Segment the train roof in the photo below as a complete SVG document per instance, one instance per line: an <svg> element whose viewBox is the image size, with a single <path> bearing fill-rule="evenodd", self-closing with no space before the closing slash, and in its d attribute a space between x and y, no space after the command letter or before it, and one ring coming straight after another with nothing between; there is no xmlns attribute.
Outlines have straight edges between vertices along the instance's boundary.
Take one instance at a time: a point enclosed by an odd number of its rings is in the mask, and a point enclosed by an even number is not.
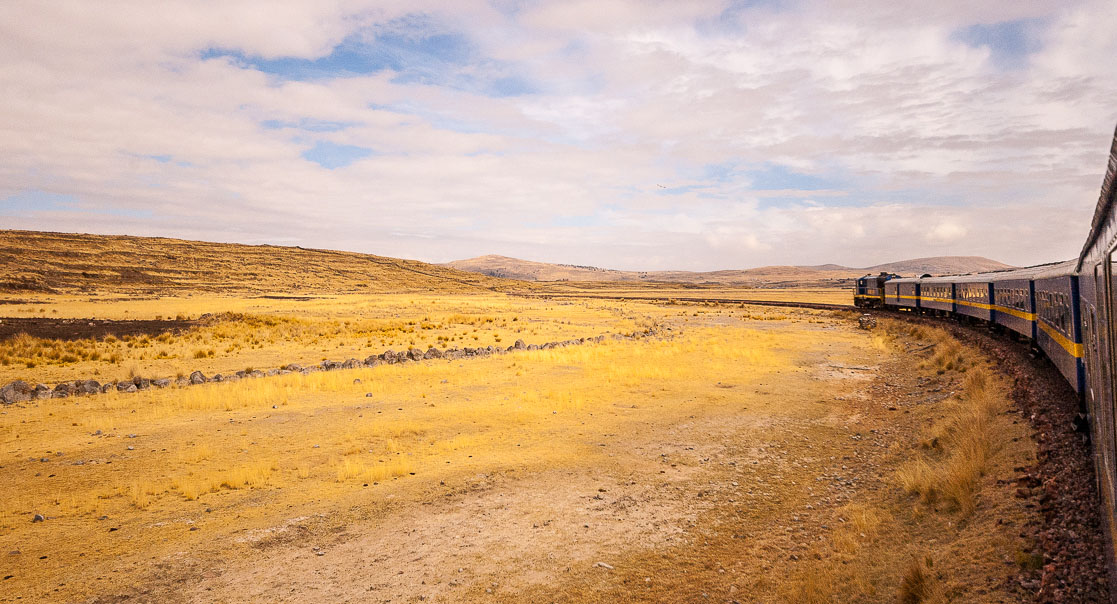
<svg viewBox="0 0 1117 604"><path fill-rule="evenodd" d="M908 283L915 282L932 284L937 283L958 283L991 282L1014 280L1030 280L1038 278L1048 278L1069 275L1074 273L1078 260L1068 260L1020 268L958 275L951 275L921 278L908 278L890 279L889 283L897 282Z"/></svg>
<svg viewBox="0 0 1117 604"><path fill-rule="evenodd" d="M1076 259L1047 265L1043 270L1038 271L1033 275L1033 279L1069 276L1077 273L1078 260Z"/></svg>
<svg viewBox="0 0 1117 604"><path fill-rule="evenodd" d="M1110 153L1106 172L1103 179L1098 201L1092 221L1089 234L1084 244L1076 266L1076 270L1081 270L1081 263L1102 233L1106 226L1108 217L1113 211L1117 189L1117 147L1117 131L1115 131Z"/></svg>

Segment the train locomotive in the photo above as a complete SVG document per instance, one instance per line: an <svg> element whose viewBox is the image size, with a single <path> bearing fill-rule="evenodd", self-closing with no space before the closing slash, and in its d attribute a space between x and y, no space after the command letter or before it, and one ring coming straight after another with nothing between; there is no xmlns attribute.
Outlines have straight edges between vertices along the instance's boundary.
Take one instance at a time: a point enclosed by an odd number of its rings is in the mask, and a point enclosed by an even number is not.
<svg viewBox="0 0 1117 604"><path fill-rule="evenodd" d="M856 306L910 311L996 325L1029 340L1048 357L1078 395L1082 412L1090 433L1098 483L1111 544L1117 535L1117 354L1117 210L1114 206L1117 174L1117 137L1115 133L1101 190L1088 237L1077 259L1018 269L955 276L905 278L884 274L857 279L854 299Z"/></svg>

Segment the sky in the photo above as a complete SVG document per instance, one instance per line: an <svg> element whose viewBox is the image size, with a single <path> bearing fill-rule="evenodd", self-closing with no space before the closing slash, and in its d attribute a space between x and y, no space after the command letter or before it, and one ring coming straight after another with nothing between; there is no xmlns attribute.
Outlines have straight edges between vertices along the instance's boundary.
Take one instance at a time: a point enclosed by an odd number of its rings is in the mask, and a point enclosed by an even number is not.
<svg viewBox="0 0 1117 604"><path fill-rule="evenodd" d="M0 228L156 236L339 249L439 262L488 254L632 270L719 270L778 264L839 264L858 267L922 256L977 254L1020 266L1075 257L1087 234L1117 122L1116 3L1111 0L1010 1L718 0L427 1L39 1L0 2Z"/></svg>

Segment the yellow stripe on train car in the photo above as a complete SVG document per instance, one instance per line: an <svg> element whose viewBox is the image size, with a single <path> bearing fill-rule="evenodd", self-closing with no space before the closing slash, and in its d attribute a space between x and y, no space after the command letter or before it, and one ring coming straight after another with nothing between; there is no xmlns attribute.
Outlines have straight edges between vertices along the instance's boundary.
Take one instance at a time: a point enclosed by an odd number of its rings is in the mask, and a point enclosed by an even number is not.
<svg viewBox="0 0 1117 604"><path fill-rule="evenodd" d="M993 305L993 311L1011 315L1027 321L1036 321L1036 314L1017 309L998 305Z"/></svg>
<svg viewBox="0 0 1117 604"><path fill-rule="evenodd" d="M1043 321L1039 319L1038 323L1039 327L1072 356L1076 358L1083 358L1083 347L1081 343L1072 342L1065 336L1054 328Z"/></svg>

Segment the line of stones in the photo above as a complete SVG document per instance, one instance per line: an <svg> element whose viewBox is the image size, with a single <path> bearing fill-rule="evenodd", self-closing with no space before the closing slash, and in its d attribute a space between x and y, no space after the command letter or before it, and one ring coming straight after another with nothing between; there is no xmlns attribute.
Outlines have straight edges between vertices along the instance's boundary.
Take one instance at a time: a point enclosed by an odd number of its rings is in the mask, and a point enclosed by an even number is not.
<svg viewBox="0 0 1117 604"><path fill-rule="evenodd" d="M588 343L598 343L606 340L604 334L594 337L527 345L522 339L507 348L490 346L484 347L441 350L433 346L424 351L416 348L397 352L390 349L378 355L371 355L363 360L352 358L345 361L324 360L320 364L304 367L297 364L288 364L275 369L263 370L240 371L227 375L217 374L207 378L201 371L194 371L190 375L176 378L149 379L137 376L130 380L111 382L102 384L93 379L62 382L52 388L45 384L32 385L22 380L17 380L0 388L0 403L7 404L36 400L105 393L114 390L125 393L130 393L153 388L164 388L174 385L182 387L212 382L225 382L295 373L308 374L312 372L371 367L386 364L397 364L435 359L456 359L477 357L508 353L520 350L544 350ZM656 335L656 329L648 329L630 335L612 334L614 339L634 339Z"/></svg>

